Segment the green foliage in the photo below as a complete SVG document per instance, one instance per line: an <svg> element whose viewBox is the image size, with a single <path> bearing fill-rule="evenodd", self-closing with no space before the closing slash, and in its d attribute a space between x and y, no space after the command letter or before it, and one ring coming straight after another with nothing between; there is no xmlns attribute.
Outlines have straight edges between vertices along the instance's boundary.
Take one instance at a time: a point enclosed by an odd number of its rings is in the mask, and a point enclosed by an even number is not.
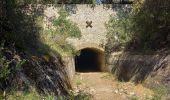
<svg viewBox="0 0 170 100"><path fill-rule="evenodd" d="M170 15L169 11L170 7L168 4L170 3L170 1L165 1L167 0L162 1L158 0L159 1L149 0L136 0L134 6L133 5L134 13L133 20L134 24L134 28L133 30L135 34L134 37L135 35L136 40L138 40L138 47L141 49L150 49L154 50L164 48L168 46L169 41L167 37L168 37L169 32L168 30L170 29L168 26L167 28L167 23L169 23L170 21L169 19Z"/></svg>
<svg viewBox="0 0 170 100"><path fill-rule="evenodd" d="M93 97L89 94L85 93L78 93L80 94L76 96L75 99L76 100L91 100L92 98Z"/></svg>
<svg viewBox="0 0 170 100"><path fill-rule="evenodd" d="M4 48L4 44L3 41L0 47L0 77L1 81L6 81L9 77L9 76L12 72L11 71L11 67L15 69L12 70L17 71L19 71L21 67L26 61L25 59L23 60L17 61L16 65L10 66L11 64L14 60L15 59L11 59L9 60L4 54L3 56L2 49Z"/></svg>
<svg viewBox="0 0 170 100"><path fill-rule="evenodd" d="M81 80L79 78L78 80L77 78L76 83L77 86L82 84Z"/></svg>
<svg viewBox="0 0 170 100"><path fill-rule="evenodd" d="M66 19L68 15L68 13L63 9L62 9L58 12L60 16L55 20L54 21L53 23L56 28L56 33L57 33L64 36L65 37L73 37L80 38L81 36L81 32L78 27L74 23L67 19Z"/></svg>
<svg viewBox="0 0 170 100"><path fill-rule="evenodd" d="M8 93L7 98L7 100L15 100L13 99L18 100L56 100L57 97L57 100L91 100L92 96L92 95L89 94L82 91L79 92L78 95L74 96L73 94L69 96L62 96L46 95L40 95L37 91L36 93L35 89L33 89L29 91L10 91L12 92ZM3 99L5 97L1 96L0 97L1 98Z"/></svg>
<svg viewBox="0 0 170 100"><path fill-rule="evenodd" d="M15 46L20 50L28 50L30 48L38 48L37 46L40 44L38 40L39 38L39 30L42 28L36 24L35 21L38 16L39 15L34 12L36 11L32 11L30 15L28 15L24 12L28 9L24 9L24 8L27 4L32 3L33 0L12 0L8 1L6 0L6 17L7 21L5 22L4 23L7 28L6 32L5 33L5 40L6 40L11 43L15 43Z"/></svg>
<svg viewBox="0 0 170 100"><path fill-rule="evenodd" d="M126 13L122 10L118 10L117 15L117 17L111 17L110 21L106 24L108 31L107 38L108 36L108 42L106 45L106 49L111 50L113 50L112 51L116 49L121 50L126 47L126 50L131 49L133 50L146 52L151 51L159 50L163 48L169 48L170 46L170 37L169 32L170 28L168 24L169 22L170 24L170 13L168 9L170 9L169 5L170 1L163 1L157 0L159 1L149 0L135 0L132 8L132 12Z"/></svg>
<svg viewBox="0 0 170 100"><path fill-rule="evenodd" d="M9 66L9 62L5 61L7 60L3 58L0 58L0 63L2 64L1 67L2 67L0 71L0 79L7 80L9 76L10 72Z"/></svg>
<svg viewBox="0 0 170 100"><path fill-rule="evenodd" d="M55 97L51 95L48 95L48 96L44 97L44 100L55 100ZM59 97L59 98L61 98ZM60 99L59 99L60 100ZM62 99L61 100L62 100Z"/></svg>
<svg viewBox="0 0 170 100"><path fill-rule="evenodd" d="M128 100L139 100L138 97L134 96L132 96L128 98L130 99Z"/></svg>
<svg viewBox="0 0 170 100"><path fill-rule="evenodd" d="M27 61L24 59L18 62L17 63L15 68L17 68L14 70L21 70L19 69L23 66L22 65Z"/></svg>
<svg viewBox="0 0 170 100"><path fill-rule="evenodd" d="M7 80L10 73L9 65L11 63L8 61L7 60L5 56L3 56L2 51L2 49L4 45L3 41L0 47L0 79Z"/></svg>
<svg viewBox="0 0 170 100"><path fill-rule="evenodd" d="M75 51L72 45L71 45L66 42L66 38L70 37L79 38L81 37L81 32L75 23L74 23L67 19L68 15L68 13L63 9L59 9L61 10L57 13L59 13L59 17L53 21L53 24L55 29L51 29L44 32L42 35L43 42L49 46L54 50L58 52L59 54L64 55L70 55L75 54Z"/></svg>
<svg viewBox="0 0 170 100"><path fill-rule="evenodd" d="M1 58L0 56L0 65L1 63L0 67L1 71L0 69L0 79L3 79L4 81L8 79L10 74L11 74L10 63L13 61L8 61L4 55L3 57L0 53ZM15 71L19 71L21 67L26 61L27 60L20 60L22 61L18 61L15 67L13 66L15 69Z"/></svg>
<svg viewBox="0 0 170 100"><path fill-rule="evenodd" d="M109 50L113 49L114 50L121 50L126 46L127 42L129 42L131 40L132 36L131 28L133 24L131 20L132 20L131 17L130 13L126 13L121 11L118 11L118 15L116 16L110 17L110 19L108 23L106 23L107 30L108 30L107 34L108 42L106 45L106 49Z"/></svg>
<svg viewBox="0 0 170 100"><path fill-rule="evenodd" d="M70 100L92 100L93 98L94 97L90 94L83 91L79 91L77 95L69 95L71 96L67 98Z"/></svg>
<svg viewBox="0 0 170 100"><path fill-rule="evenodd" d="M44 96L40 95L38 92L37 93L35 89L31 89L33 90L23 91L14 91L14 90L9 93L8 92L7 99L10 100L15 100L13 99L18 100L55 100L55 96L51 95L44 95L46 96L42 95Z"/></svg>
<svg viewBox="0 0 170 100"><path fill-rule="evenodd" d="M74 53L75 52L73 47L65 41L65 37L62 35L58 34L54 31L52 30L48 30L50 31L47 31L43 34L41 36L43 42L47 45L53 50L57 52L62 55L69 55Z"/></svg>
<svg viewBox="0 0 170 100"><path fill-rule="evenodd" d="M161 100L162 96L165 96L168 92L167 86L166 88L164 85L158 85L154 87L153 88L152 90L154 91L154 95L153 98L154 96L153 100Z"/></svg>

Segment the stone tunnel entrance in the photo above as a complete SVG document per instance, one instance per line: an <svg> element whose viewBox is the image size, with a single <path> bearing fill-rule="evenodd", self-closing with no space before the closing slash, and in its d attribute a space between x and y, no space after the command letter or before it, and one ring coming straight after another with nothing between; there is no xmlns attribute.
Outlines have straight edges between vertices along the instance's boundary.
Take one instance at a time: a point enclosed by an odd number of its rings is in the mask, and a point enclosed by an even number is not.
<svg viewBox="0 0 170 100"><path fill-rule="evenodd" d="M75 66L76 72L99 72L104 71L105 60L104 56L104 52L98 49L92 48L87 48L80 50L80 55L76 56L75 57Z"/></svg>

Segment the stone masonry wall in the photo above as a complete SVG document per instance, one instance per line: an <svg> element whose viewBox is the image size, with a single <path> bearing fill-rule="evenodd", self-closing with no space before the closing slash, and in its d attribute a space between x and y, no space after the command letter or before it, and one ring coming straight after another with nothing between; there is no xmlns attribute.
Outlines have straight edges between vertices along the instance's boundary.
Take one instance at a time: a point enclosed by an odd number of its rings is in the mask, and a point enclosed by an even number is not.
<svg viewBox="0 0 170 100"><path fill-rule="evenodd" d="M82 36L80 39L76 38L68 38L67 41L71 44L78 50L88 47L98 48L99 49L104 51L104 46L103 46L106 42L106 32L107 32L105 27L105 23L109 21L110 16L115 16L116 14L116 12L110 7L111 8L106 8L102 5L96 5L94 8L90 5L65 5L64 8L69 12L69 16L68 19L70 19L72 21L77 24L81 31ZM50 24L50 19L54 18L59 16L58 13L57 13L60 8L59 7L55 7L51 6L46 8L44 13L45 17L44 23L45 22L44 28L45 28L49 27L51 23ZM86 21L92 21L92 28L88 27L87 29L86 26Z"/></svg>

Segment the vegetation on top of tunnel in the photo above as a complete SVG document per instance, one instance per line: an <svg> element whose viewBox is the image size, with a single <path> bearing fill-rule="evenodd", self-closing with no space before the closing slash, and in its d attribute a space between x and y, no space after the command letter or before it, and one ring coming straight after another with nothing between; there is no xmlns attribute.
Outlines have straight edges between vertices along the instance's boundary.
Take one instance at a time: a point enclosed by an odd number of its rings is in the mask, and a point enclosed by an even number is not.
<svg viewBox="0 0 170 100"><path fill-rule="evenodd" d="M107 39L108 37L108 43L106 44L106 48L108 52L119 50L124 50L143 51L153 51L160 50L164 48L169 48L170 46L170 38L169 32L170 28L168 23L170 22L169 18L170 16L170 6L168 5L170 2L165 0L161 1L159 0L156 2L152 0L135 0L133 4L132 9L130 12L126 11L130 8L123 8L122 10L118 10L117 16L115 17L116 16L111 17L110 21L106 24L106 26L108 30ZM113 5L113 7L115 6L117 5Z"/></svg>
<svg viewBox="0 0 170 100"><path fill-rule="evenodd" d="M66 10L62 8L61 8L58 13L59 13L59 17L53 21L53 24L56 28L56 33L57 33L64 36L65 38L69 37L73 37L80 38L81 36L81 32L78 26L74 23L68 19L66 19L68 16L68 14Z"/></svg>
<svg viewBox="0 0 170 100"><path fill-rule="evenodd" d="M52 49L56 51L60 54L62 55L66 55L75 54L75 50L73 46L67 43L66 39L69 37L80 38L81 36L81 32L78 26L74 23L68 19L67 20L68 14L68 13L65 9L61 8L60 8L59 12L57 13L59 13L59 17L53 20L53 27L55 28L51 28L45 31L41 36L44 41L45 39L45 44L49 45Z"/></svg>

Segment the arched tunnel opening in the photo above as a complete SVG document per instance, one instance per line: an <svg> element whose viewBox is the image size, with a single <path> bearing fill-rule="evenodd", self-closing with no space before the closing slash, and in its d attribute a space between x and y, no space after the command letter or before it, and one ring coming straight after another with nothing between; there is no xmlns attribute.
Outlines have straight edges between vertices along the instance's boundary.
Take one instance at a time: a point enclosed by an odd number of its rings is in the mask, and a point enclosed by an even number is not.
<svg viewBox="0 0 170 100"><path fill-rule="evenodd" d="M86 48L84 49L83 49L79 51L80 53L79 55L75 56L75 68L76 72L101 72L105 69L103 69L105 64L104 52L98 49L92 48Z"/></svg>

